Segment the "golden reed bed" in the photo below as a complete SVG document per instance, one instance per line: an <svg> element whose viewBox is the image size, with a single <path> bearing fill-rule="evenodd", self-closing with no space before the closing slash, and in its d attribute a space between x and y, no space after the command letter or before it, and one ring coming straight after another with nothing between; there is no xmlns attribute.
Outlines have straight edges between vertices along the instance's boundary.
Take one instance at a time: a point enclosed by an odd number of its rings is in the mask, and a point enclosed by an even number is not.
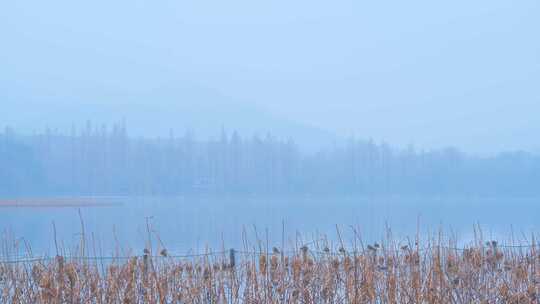
<svg viewBox="0 0 540 304"><path fill-rule="evenodd" d="M268 249L259 248L254 252L230 250L193 256L172 256L163 248L145 249L142 256L122 257L92 257L84 254L85 250L78 250L81 256L41 258L26 257L15 259L6 257L0 264L0 303L530 303L539 304L540 255L533 238L526 246L503 246L494 241L478 241L468 248L457 248L432 241L422 245L418 240L405 244L387 241L380 244L360 245L353 249L345 249L343 245L332 249L317 241L291 251L283 251L278 248Z"/></svg>

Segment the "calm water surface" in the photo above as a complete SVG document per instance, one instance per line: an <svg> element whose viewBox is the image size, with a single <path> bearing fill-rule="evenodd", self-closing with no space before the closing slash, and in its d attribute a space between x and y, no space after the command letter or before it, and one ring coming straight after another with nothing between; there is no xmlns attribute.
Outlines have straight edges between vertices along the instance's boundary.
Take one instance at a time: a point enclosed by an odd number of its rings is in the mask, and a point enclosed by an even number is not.
<svg viewBox="0 0 540 304"><path fill-rule="evenodd" d="M146 222L150 223L154 240L158 236L170 252L183 253L194 251L202 252L207 246L218 250L224 247L242 248L244 234L250 242L258 236L266 245L267 234L270 246L280 246L284 239L287 244L315 239L323 233L336 240L336 223L347 241L353 239L351 226L356 227L365 241L374 241L384 236L386 227L390 227L395 238L414 237L419 226L422 235L430 235L442 229L464 243L472 239L474 224L480 225L486 238L508 239L512 234L518 239L538 233L540 226L540 198L414 198L392 197L307 197L283 198L181 197L177 198L114 198L109 201L122 205L105 207L25 208L6 207L0 209L0 226L5 236L29 242L35 252L53 254L55 250L53 227L53 221L56 228L59 246L71 248L78 242L81 230L79 214L80 209L88 241L102 254L108 254L119 248L141 253L147 239Z"/></svg>

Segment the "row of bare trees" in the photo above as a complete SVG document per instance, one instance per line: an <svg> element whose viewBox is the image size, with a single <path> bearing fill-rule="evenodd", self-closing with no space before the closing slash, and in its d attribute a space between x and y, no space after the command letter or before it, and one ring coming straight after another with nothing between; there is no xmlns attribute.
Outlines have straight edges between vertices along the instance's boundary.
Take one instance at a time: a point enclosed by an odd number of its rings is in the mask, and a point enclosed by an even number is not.
<svg viewBox="0 0 540 304"><path fill-rule="evenodd" d="M334 193L375 194L399 194L532 195L540 192L540 158L530 153L509 153L483 158L469 156L451 148L433 151L418 151L413 148L398 149L371 141L351 139L344 143L313 153L302 152L291 139L280 139L271 135L243 137L237 132L228 133L224 129L215 139L197 140L190 132L177 136L172 133L163 138L130 138L124 125L94 127L88 122L84 128L74 129L68 134L50 130L31 135L22 135L7 127L0 135L0 193L6 195L48 194L55 195L171 195L221 193L240 194L311 194Z"/></svg>

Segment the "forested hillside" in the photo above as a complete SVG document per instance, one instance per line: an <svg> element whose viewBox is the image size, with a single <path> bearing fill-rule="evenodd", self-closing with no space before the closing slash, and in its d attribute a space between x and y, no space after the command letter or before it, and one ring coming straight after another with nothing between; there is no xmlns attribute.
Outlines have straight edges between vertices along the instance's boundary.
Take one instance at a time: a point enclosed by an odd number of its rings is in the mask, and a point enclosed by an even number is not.
<svg viewBox="0 0 540 304"><path fill-rule="evenodd" d="M229 194L400 194L423 195L453 194L460 195L529 195L540 194L540 158L536 155L520 152L501 154L495 157L472 157L451 148L433 151L421 151L410 148L402 150L368 140L350 139L347 144L328 148L316 153L303 153L291 139L277 138L271 135L259 136L246 136L224 130L213 139L199 139L189 132L177 135L172 132L163 138L131 138L123 124L95 127L89 121L84 128L73 128L70 134L49 130L31 135L20 134L7 127L0 135L0 193L4 196L31 195L144 195Z"/></svg>

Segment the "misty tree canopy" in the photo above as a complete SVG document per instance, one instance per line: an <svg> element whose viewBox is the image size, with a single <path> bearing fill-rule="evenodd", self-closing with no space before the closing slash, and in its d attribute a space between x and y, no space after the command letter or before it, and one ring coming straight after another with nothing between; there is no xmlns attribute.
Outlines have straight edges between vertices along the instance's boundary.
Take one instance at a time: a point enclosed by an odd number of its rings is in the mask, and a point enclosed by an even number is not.
<svg viewBox="0 0 540 304"><path fill-rule="evenodd" d="M121 123L110 128L103 126L97 128L88 123L82 130L73 129L69 135L47 129L43 134L19 135L7 127L0 135L0 195L7 196L42 195L172 195L195 194L352 194L471 195L534 195L540 193L540 157L525 152L507 153L492 157L472 157L451 148L433 151L418 151L411 147L403 150L370 141L350 139L346 145L330 147L317 153L302 153L291 139L283 140L270 136L242 138L236 131L229 134L224 131L215 139L197 140L190 132L176 137L172 132L165 138L130 138L125 127Z"/></svg>

